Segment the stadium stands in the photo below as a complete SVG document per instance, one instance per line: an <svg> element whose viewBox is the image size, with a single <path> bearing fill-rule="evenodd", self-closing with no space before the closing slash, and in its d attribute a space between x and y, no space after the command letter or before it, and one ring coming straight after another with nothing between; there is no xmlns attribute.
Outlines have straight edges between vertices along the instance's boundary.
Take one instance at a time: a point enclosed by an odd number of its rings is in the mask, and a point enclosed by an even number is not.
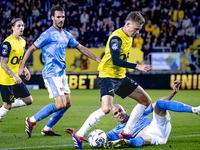
<svg viewBox="0 0 200 150"><path fill-rule="evenodd" d="M187 48L194 47L196 53L200 54L199 49L196 43L199 41L200 29L200 6L198 0L168 0L164 1L160 0L129 0L125 1L121 0L72 0L62 0L59 2L55 0L18 0L10 2L7 0L2 0L0 3L0 18L1 16L0 25L0 44L11 33L10 24L11 19L17 17L21 17L26 24L26 28L24 33L24 37L27 42L28 47L42 32L51 26L50 8L53 6L58 5L62 6L65 10L66 16L65 24L64 28L73 34L76 39L82 44L92 48L101 48L105 46L108 36L116 29L120 28L124 23L124 21L128 12L136 10L141 12L144 17L146 22L141 31L140 37L143 39L138 42L135 40L134 46L142 48L148 43L149 43L151 47L171 47L172 52L183 52L184 55L188 54L190 50Z"/></svg>

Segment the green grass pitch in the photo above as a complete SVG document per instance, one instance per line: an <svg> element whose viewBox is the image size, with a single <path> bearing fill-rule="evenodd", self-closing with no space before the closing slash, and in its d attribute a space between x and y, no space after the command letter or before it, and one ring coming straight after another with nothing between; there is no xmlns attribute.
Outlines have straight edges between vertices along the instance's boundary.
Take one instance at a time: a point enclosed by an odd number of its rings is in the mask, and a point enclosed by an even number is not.
<svg viewBox="0 0 200 150"><path fill-rule="evenodd" d="M0 132L2 132L0 135L0 150L25 149L34 150L38 149L40 150L45 149L51 150L74 149L73 143L71 135L64 134L64 128L67 127L75 128L76 130L80 128L89 115L94 111L100 107L100 92L98 89L92 90L71 90L71 96L72 104L71 108L67 111L63 117L54 127L54 131L62 135L61 137L46 137L42 136L40 132L47 122L49 117L44 119L37 123L32 132L32 137L29 139L24 130L24 121L25 117L33 115L46 105L50 103L54 102L54 100L48 98L48 93L46 89L42 89L38 90L30 90L34 100L33 104L29 106L25 106L12 109L6 116L0 124ZM157 149L168 150L170 149L175 150L200 150L200 116L194 115L196 114L170 112L171 118L172 130L168 141L166 145L150 146L144 146L136 149L151 150ZM200 106L200 91L196 90L180 90L178 94L172 99L189 105L196 106ZM107 132L115 127L119 123L112 118L111 113L100 120L87 134L91 131L95 129L101 129ZM119 97L115 95L114 103L118 103L124 106L129 114L136 103L133 99L127 98L123 100ZM160 98L168 94L172 90L146 90L152 99L152 102L154 102ZM88 144L84 142L83 145L84 149L89 149L94 150L96 148L91 148ZM2 100L0 97L0 105L2 105ZM134 149L132 148L125 148L128 149ZM152 115L149 116L152 118Z"/></svg>

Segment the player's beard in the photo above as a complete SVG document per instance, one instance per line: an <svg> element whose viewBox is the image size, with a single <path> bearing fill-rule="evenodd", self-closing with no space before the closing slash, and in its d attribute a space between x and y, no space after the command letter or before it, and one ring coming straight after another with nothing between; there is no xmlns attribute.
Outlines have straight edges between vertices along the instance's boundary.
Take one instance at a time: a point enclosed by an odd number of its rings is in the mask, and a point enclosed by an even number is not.
<svg viewBox="0 0 200 150"><path fill-rule="evenodd" d="M56 25L60 30L63 26L64 24L61 20L60 22L56 22Z"/></svg>

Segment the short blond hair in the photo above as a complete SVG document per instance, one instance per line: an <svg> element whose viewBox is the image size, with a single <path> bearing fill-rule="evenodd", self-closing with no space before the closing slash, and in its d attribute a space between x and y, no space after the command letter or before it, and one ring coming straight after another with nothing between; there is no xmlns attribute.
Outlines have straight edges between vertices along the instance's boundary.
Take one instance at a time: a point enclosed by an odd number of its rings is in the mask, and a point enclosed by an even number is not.
<svg viewBox="0 0 200 150"><path fill-rule="evenodd" d="M137 11L131 11L128 15L125 21L127 22L128 21L136 22L137 23L141 24L141 25L145 23L145 20L141 14Z"/></svg>

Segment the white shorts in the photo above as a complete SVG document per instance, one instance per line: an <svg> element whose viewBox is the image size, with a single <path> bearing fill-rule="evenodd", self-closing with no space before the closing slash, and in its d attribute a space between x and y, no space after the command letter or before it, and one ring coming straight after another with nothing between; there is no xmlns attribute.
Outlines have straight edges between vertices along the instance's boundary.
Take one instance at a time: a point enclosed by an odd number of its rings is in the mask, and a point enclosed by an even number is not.
<svg viewBox="0 0 200 150"><path fill-rule="evenodd" d="M70 93L70 91L67 79L65 75L60 76L62 77L50 77L46 79L44 79L44 82L48 90L49 94L49 98L54 98L61 95L64 95L64 93Z"/></svg>
<svg viewBox="0 0 200 150"><path fill-rule="evenodd" d="M149 135L151 138L151 144L153 145L166 144L167 141L170 133L171 131L171 127L170 118L171 118L167 110L167 115L163 117L160 116L155 113L155 110L153 113L153 119L148 128L146 132L146 135Z"/></svg>

